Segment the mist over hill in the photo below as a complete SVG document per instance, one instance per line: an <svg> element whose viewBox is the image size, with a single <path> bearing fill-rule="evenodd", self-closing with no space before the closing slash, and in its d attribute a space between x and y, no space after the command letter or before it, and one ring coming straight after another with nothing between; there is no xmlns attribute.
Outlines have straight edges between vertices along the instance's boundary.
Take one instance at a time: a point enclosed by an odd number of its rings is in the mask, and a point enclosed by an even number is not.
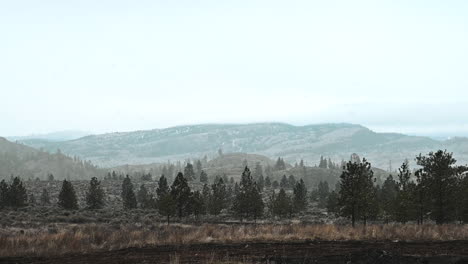
<svg viewBox="0 0 468 264"><path fill-rule="evenodd" d="M349 124L322 124L302 126L296 126L280 123L257 123L255 124L215 124L180 126L162 129L85 136L79 139L57 142L51 142L32 140L23 141L26 145L54 152L59 149L65 154L77 156L104 167L109 167L127 164L146 164L150 163L183 160L190 158L206 156L212 159L218 156L218 151L225 153L241 152L264 155L273 159L281 156L288 162L293 163L303 159L309 165L317 164L321 156L330 157L334 161L348 160L352 153L357 153L371 161L374 167L389 169L391 163L394 169L399 166L407 157L411 162L419 153L425 153L439 149L446 149L454 154L459 163L466 163L468 159L468 138L455 138L443 141L432 139L428 137L412 136L394 133L377 133L361 125Z"/></svg>
<svg viewBox="0 0 468 264"><path fill-rule="evenodd" d="M19 176L28 179L46 179L49 174L53 174L55 179L88 179L94 176L99 176L104 175L104 170L98 168L88 161L84 161L75 157L73 158L65 155L59 152L53 154L20 144L11 142L5 139L0 137L0 179L12 176Z"/></svg>

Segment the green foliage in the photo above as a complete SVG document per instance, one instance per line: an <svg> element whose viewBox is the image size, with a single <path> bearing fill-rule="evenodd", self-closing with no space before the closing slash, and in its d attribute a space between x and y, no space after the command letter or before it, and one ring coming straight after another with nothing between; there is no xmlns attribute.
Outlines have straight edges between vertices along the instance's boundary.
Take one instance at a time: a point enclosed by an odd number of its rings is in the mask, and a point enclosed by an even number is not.
<svg viewBox="0 0 468 264"><path fill-rule="evenodd" d="M378 198L381 204L382 217L386 223L392 220L396 219L397 209L398 183L393 179L393 175L389 175L383 184L380 190Z"/></svg>
<svg viewBox="0 0 468 264"><path fill-rule="evenodd" d="M152 194L150 194L144 184L143 183L140 187L140 188L137 193L137 200L140 206L140 208L144 209L148 209L153 207L154 205L154 200Z"/></svg>
<svg viewBox="0 0 468 264"><path fill-rule="evenodd" d="M176 177L171 187L171 194L174 201L175 201L177 213L178 217L180 218L186 215L188 215L189 211L188 208L189 204L189 200L191 193L190 187L188 186L187 179L185 178L183 173L179 172Z"/></svg>
<svg viewBox="0 0 468 264"><path fill-rule="evenodd" d="M442 224L454 219L455 213L454 203L455 199L457 179L456 176L457 169L454 165L457 161L452 157L452 153L440 150L436 152L431 152L426 156L419 155L416 159L418 165L422 167L418 172L421 186L431 196L426 196L429 200L429 208L431 212L430 216L438 224Z"/></svg>
<svg viewBox="0 0 468 264"><path fill-rule="evenodd" d="M88 191L86 195L86 203L89 209L99 209L104 207L105 203L105 196L104 191L101 186L101 182L96 179L98 178L94 177L93 177L90 182Z"/></svg>
<svg viewBox="0 0 468 264"><path fill-rule="evenodd" d="M293 208L292 199L288 196L283 188L281 188L277 196L273 192L273 195L271 199L270 198L271 205L269 206L272 213L272 214L280 217L284 217L292 214Z"/></svg>
<svg viewBox="0 0 468 264"><path fill-rule="evenodd" d="M124 209L133 209L137 208L137 200L134 191L132 182L128 175L124 178L122 185L122 193L121 193L123 204Z"/></svg>
<svg viewBox="0 0 468 264"><path fill-rule="evenodd" d="M246 167L242 175L239 187L235 194L233 206L233 211L242 218L243 217L253 217L255 219L263 215L264 204L262 198L261 193L257 185L253 180L250 171L248 167Z"/></svg>
<svg viewBox="0 0 468 264"><path fill-rule="evenodd" d="M191 181L196 179L196 175L194 171L193 165L191 163L187 163L184 169L184 174L187 181Z"/></svg>
<svg viewBox="0 0 468 264"><path fill-rule="evenodd" d="M361 163L349 161L346 165L342 173L340 186L339 201L341 211L340 212L342 216L351 218L352 224L354 226L357 219L362 219L366 223L367 219L375 213L375 206L376 196L375 189L373 185L374 181L373 171L371 169L371 164L364 159Z"/></svg>
<svg viewBox="0 0 468 264"><path fill-rule="evenodd" d="M176 211L176 204L170 192L169 186L168 185L167 180L163 174L158 181L158 186L156 191L157 195L157 199L156 202L158 210L159 213L167 218L167 221L169 225L171 215L172 216L175 215Z"/></svg>
<svg viewBox="0 0 468 264"><path fill-rule="evenodd" d="M297 182L293 190L293 195L294 193L293 199L293 203L294 211L297 212L301 212L305 210L307 206L307 189L303 180L301 178L298 183Z"/></svg>
<svg viewBox="0 0 468 264"><path fill-rule="evenodd" d="M207 173L203 170L201 170L200 177L200 182L205 183L209 182L208 181L208 177Z"/></svg>
<svg viewBox="0 0 468 264"><path fill-rule="evenodd" d="M326 207L329 194L329 185L327 181L320 181L318 185L317 194L318 205L320 208L324 208Z"/></svg>
<svg viewBox="0 0 468 264"><path fill-rule="evenodd" d="M217 178L217 179L214 184L211 185L211 190L212 190L209 201L208 208L209 213L213 215L219 215L222 210L226 208L227 202L227 195L226 186L222 178Z"/></svg>
<svg viewBox="0 0 468 264"><path fill-rule="evenodd" d="M339 196L338 192L334 190L335 191L330 192L329 196L328 194L327 205L326 204L328 213L330 213L334 215L338 215L340 212L339 200Z"/></svg>
<svg viewBox="0 0 468 264"><path fill-rule="evenodd" d="M60 207L67 210L74 210L78 209L77 197L73 186L71 182L64 180L62 184L62 188L59 194L58 201L59 208Z"/></svg>

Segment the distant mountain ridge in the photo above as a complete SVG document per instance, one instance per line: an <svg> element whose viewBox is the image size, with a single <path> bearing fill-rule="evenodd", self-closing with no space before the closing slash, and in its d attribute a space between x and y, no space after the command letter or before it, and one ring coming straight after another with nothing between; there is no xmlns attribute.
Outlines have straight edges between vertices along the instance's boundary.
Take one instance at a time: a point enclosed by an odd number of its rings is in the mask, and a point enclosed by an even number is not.
<svg viewBox="0 0 468 264"><path fill-rule="evenodd" d="M23 141L21 142L30 141L64 141L77 139L91 134L92 133L82 131L74 130L66 130L64 131L60 131L43 134L36 134L25 136L17 136L5 137L10 141Z"/></svg>
<svg viewBox="0 0 468 264"><path fill-rule="evenodd" d="M37 141L33 142L23 141L28 145L50 151L55 151L59 149L64 153L80 157L101 166L108 167L126 164L140 164L181 160L207 155L212 158L216 157L219 149L226 153L240 152L264 155L273 159L280 156L290 163L304 159L309 165L316 164L322 155L331 158L336 161L343 159L347 160L352 153L357 153L371 161L373 165L381 168L388 169L391 163L394 170L406 158L412 160L420 153L425 153L439 149L446 149L454 154L459 163L466 163L468 159L468 138L455 138L443 141L435 140L428 137L411 136L395 133L376 133L361 125L343 123L337 124L324 124L297 126L281 123L256 123L254 124L212 124L180 126L163 129L159 129L85 136L78 139L60 142L51 142Z"/></svg>

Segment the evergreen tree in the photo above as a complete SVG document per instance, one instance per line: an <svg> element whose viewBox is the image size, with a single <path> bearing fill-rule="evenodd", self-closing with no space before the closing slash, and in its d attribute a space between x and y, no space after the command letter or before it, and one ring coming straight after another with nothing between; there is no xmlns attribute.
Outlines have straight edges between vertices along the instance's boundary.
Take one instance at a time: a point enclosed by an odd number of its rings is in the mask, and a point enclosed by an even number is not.
<svg viewBox="0 0 468 264"><path fill-rule="evenodd" d="M272 184L273 189L277 189L279 186L280 185L277 180L274 180Z"/></svg>
<svg viewBox="0 0 468 264"><path fill-rule="evenodd" d="M300 180L295 186L293 192L294 195L293 198L294 211L297 212L301 212L305 210L307 206L307 189L303 180L301 178Z"/></svg>
<svg viewBox="0 0 468 264"><path fill-rule="evenodd" d="M288 196L283 188L281 188L278 194L274 200L273 203L273 214L280 217L284 217L291 214L292 210L292 205L291 200Z"/></svg>
<svg viewBox="0 0 468 264"><path fill-rule="evenodd" d="M54 181L55 180L53 174L51 173L49 174L48 175L47 180L50 181Z"/></svg>
<svg viewBox="0 0 468 264"><path fill-rule="evenodd" d="M193 166L191 163L187 163L184 169L184 171L183 175L185 175L185 179L188 181L191 181L196 179L196 177Z"/></svg>
<svg viewBox="0 0 468 264"><path fill-rule="evenodd" d="M327 181L320 181L318 185L317 194L318 204L320 208L324 208L326 207L329 194L329 185Z"/></svg>
<svg viewBox="0 0 468 264"><path fill-rule="evenodd" d="M58 201L59 208L60 207L67 210L74 210L78 209L78 206L76 194L72 184L68 180L64 180L62 184L62 188L59 194Z"/></svg>
<svg viewBox="0 0 468 264"><path fill-rule="evenodd" d="M374 180L373 172L371 169L371 164L364 159L363 162L358 163L352 161L348 162L340 177L341 181L340 183L339 202L341 209L341 215L351 218L353 228L357 219L362 218L365 224L373 209L369 207L375 198L375 192L373 184Z"/></svg>
<svg viewBox="0 0 468 264"><path fill-rule="evenodd" d="M409 169L408 161L406 160L399 169L397 191L396 206L395 210L396 212L395 216L396 218L395 220L400 222L405 223L411 219L412 219L414 205L413 196L413 190L415 190L414 184L411 180L411 173Z"/></svg>
<svg viewBox="0 0 468 264"><path fill-rule="evenodd" d="M200 174L200 182L205 183L209 182L208 181L208 176L207 174L203 169Z"/></svg>
<svg viewBox="0 0 468 264"><path fill-rule="evenodd" d="M389 175L383 184L380 191L379 200L381 204L382 215L385 222L396 219L396 215L397 213L396 209L397 201L398 186L392 175Z"/></svg>
<svg viewBox="0 0 468 264"><path fill-rule="evenodd" d="M195 164L195 172L196 176L200 177L202 172L202 164L200 160L197 160Z"/></svg>
<svg viewBox="0 0 468 264"><path fill-rule="evenodd" d="M123 207L126 209L133 209L137 208L137 200L134 191L132 182L128 175L124 178L122 185L122 191L121 196L122 194Z"/></svg>
<svg viewBox="0 0 468 264"><path fill-rule="evenodd" d="M263 176L263 169L260 163L261 162L257 162L255 167L254 174L253 172L254 179L258 179L261 176Z"/></svg>
<svg viewBox="0 0 468 264"><path fill-rule="evenodd" d="M289 182L286 176L287 175L283 175L283 176L280 183L280 188L286 189L289 188Z"/></svg>
<svg viewBox="0 0 468 264"><path fill-rule="evenodd" d="M179 172L174 181L171 187L171 195L175 202L178 217L180 218L187 214L189 210L188 205L189 200L191 193L190 187L188 185L187 180L181 172Z"/></svg>
<svg viewBox="0 0 468 264"><path fill-rule="evenodd" d="M197 217L200 215L204 215L206 213L206 209L202 194L198 191L194 191L196 192L192 192L189 199L189 204L190 210L189 208L190 213Z"/></svg>
<svg viewBox="0 0 468 264"><path fill-rule="evenodd" d="M26 189L23 184L23 183L19 177L15 177L9 187L8 198L8 205L16 208L23 207L27 205L28 197Z"/></svg>
<svg viewBox="0 0 468 264"><path fill-rule="evenodd" d="M294 188L294 187L296 184L296 180L294 176L292 175L291 174L288 178L288 187L290 188Z"/></svg>
<svg viewBox="0 0 468 264"><path fill-rule="evenodd" d="M29 202L28 200L29 205L34 205L36 204L36 200L34 194L31 193L29 196Z"/></svg>
<svg viewBox="0 0 468 264"><path fill-rule="evenodd" d="M234 199L233 210L236 214L242 217L246 217L253 216L255 220L263 214L264 205L260 191L255 183L252 178L249 168L245 166L245 169L242 175L239 187Z"/></svg>
<svg viewBox="0 0 468 264"><path fill-rule="evenodd" d="M148 191L144 184L143 183L140 187L140 188L137 193L137 200L140 205L140 208L145 209L149 209L153 207L153 197Z"/></svg>
<svg viewBox="0 0 468 264"><path fill-rule="evenodd" d="M167 180L163 174L158 181L158 186L156 191L157 195L157 205L158 211L161 215L166 217L167 218L167 222L169 225L170 221L170 217L176 214L176 205L174 200L170 192L169 186L168 185Z"/></svg>
<svg viewBox="0 0 468 264"><path fill-rule="evenodd" d="M215 182L211 187L212 191L211 194L211 198L209 204L209 210L210 214L215 215L219 215L222 210L226 208L227 201L227 197L226 186L222 178L218 178Z"/></svg>
<svg viewBox="0 0 468 264"><path fill-rule="evenodd" d="M419 172L422 177L426 179L425 183L427 184L427 189L431 195L430 205L431 217L435 220L437 224L442 224L454 219L455 205L454 201L455 197L454 196L456 188L456 168L454 165L457 161L452 157L452 153L440 150L436 152L431 152L426 156L419 155L416 159L418 165L422 167Z"/></svg>
<svg viewBox="0 0 468 264"><path fill-rule="evenodd" d="M2 180L0 183L0 208L3 208L9 206L9 187L5 180Z"/></svg>
<svg viewBox="0 0 468 264"><path fill-rule="evenodd" d="M337 215L340 213L339 200L339 195L335 190L329 193L331 194L328 195L327 206L327 212L333 214L333 215Z"/></svg>
<svg viewBox="0 0 468 264"><path fill-rule="evenodd" d="M268 175L265 179L265 184L264 182L265 187L270 188L271 186L271 181L269 176Z"/></svg>
<svg viewBox="0 0 468 264"><path fill-rule="evenodd" d="M101 182L95 177L93 177L90 182L89 188L87 193L86 196L86 201L88 208L93 209L100 209L104 207L105 201L105 196L104 191L101 186Z"/></svg>
<svg viewBox="0 0 468 264"><path fill-rule="evenodd" d="M44 205L48 205L52 202L50 202L50 197L48 192L46 188L43 188L42 193L40 199L41 204Z"/></svg>

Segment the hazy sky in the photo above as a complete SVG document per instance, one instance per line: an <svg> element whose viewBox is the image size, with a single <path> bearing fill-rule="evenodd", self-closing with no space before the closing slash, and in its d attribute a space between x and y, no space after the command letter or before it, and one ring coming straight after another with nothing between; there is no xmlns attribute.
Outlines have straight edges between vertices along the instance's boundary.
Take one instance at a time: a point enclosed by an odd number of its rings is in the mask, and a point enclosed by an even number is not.
<svg viewBox="0 0 468 264"><path fill-rule="evenodd" d="M393 0L389 1L311 1L253 1L195 1L84 1L26 1L0 1L0 136L23 135L70 129L78 129L97 133L157 128L192 123L281 121L299 125L312 123L339 122L359 123L375 129L426 134L447 133L468 134L468 1Z"/></svg>

